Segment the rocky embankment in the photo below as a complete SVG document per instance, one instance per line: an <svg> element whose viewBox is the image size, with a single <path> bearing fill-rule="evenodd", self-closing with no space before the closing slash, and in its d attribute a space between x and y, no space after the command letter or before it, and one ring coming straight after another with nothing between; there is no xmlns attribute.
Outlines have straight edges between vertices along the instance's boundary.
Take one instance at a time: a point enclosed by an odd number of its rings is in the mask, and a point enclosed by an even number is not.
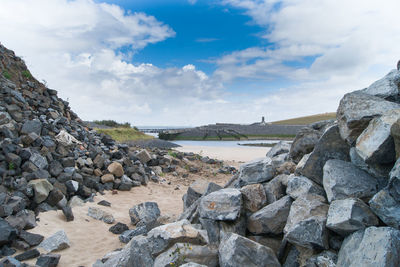
<svg viewBox="0 0 400 267"><path fill-rule="evenodd" d="M394 69L386 76L365 89L346 94L339 103L336 122L324 122L302 129L296 137L292 145L282 142L273 147L263 159L242 165L239 172L222 189L213 183L195 182L190 186L184 198L184 211L176 222L153 228L158 216L156 203L144 203L129 210L132 221L142 232L130 240L123 250L110 253L97 262L94 266L246 266L400 266L400 113L399 94L400 72Z"/></svg>

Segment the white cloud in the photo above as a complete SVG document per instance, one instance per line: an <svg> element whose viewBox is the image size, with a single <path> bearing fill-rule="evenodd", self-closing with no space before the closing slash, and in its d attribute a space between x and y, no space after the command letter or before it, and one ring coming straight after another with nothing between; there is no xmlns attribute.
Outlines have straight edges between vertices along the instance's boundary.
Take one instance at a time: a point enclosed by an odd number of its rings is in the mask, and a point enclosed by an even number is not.
<svg viewBox="0 0 400 267"><path fill-rule="evenodd" d="M196 0L188 0L188 2L192 5L193 5L198 1Z"/></svg>

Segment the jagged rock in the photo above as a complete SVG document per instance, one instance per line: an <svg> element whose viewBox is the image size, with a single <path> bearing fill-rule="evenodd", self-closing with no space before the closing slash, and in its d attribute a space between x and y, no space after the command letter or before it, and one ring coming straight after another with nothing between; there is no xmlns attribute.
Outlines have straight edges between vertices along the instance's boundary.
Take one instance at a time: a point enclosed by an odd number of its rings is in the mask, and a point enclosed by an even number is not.
<svg viewBox="0 0 400 267"><path fill-rule="evenodd" d="M276 173L276 169L272 164L272 160L269 158L264 158L264 159L252 161L241 165L239 171L239 186L241 187L249 184L253 184L266 182L270 180L274 177Z"/></svg>
<svg viewBox="0 0 400 267"><path fill-rule="evenodd" d="M289 177L286 190L286 194L287 194L294 199L296 199L299 197L311 194L319 195L323 197L325 196L325 192L323 188L306 177L302 176L293 176Z"/></svg>
<svg viewBox="0 0 400 267"><path fill-rule="evenodd" d="M114 162L110 164L107 168L107 169L109 172L117 177L122 177L124 174L124 170L121 164L117 162Z"/></svg>
<svg viewBox="0 0 400 267"><path fill-rule="evenodd" d="M65 197L63 193L57 188L53 188L53 190L51 190L46 201L49 205L54 206L55 206Z"/></svg>
<svg viewBox="0 0 400 267"><path fill-rule="evenodd" d="M215 220L233 220L237 219L240 213L242 206L242 196L239 190L230 188L222 189L218 191L212 193L202 198L200 202L199 211L201 217L210 219Z"/></svg>
<svg viewBox="0 0 400 267"><path fill-rule="evenodd" d="M52 184L47 181L49 180L43 179L37 179L29 182L29 185L34 189L35 195L34 193L34 198L36 203L40 203L44 201L48 196L51 190L53 190L53 188Z"/></svg>
<svg viewBox="0 0 400 267"><path fill-rule="evenodd" d="M70 247L70 242L64 230L60 230L54 234L44 240L39 246L39 248L42 248L48 252L50 252L62 250L67 248Z"/></svg>
<svg viewBox="0 0 400 267"><path fill-rule="evenodd" d="M31 249L33 250L29 250L15 256L15 260L16 259L20 261L23 261L35 258L39 256L40 254L40 252L36 249Z"/></svg>
<svg viewBox="0 0 400 267"><path fill-rule="evenodd" d="M393 163L396 159L394 143L393 138L390 133L391 126L400 118L400 109L396 109L387 112L380 117L371 120L368 126L361 134L357 139L356 146L356 150L365 163L369 163L380 164L384 164Z"/></svg>
<svg viewBox="0 0 400 267"><path fill-rule="evenodd" d="M276 255L279 255L280 249L281 249L283 240L282 241L282 236L274 236L272 237L264 235L247 235L246 237L253 241L254 241L264 246L268 247L272 249Z"/></svg>
<svg viewBox="0 0 400 267"><path fill-rule="evenodd" d="M277 235L283 232L289 213L292 200L289 196L286 196L266 206L260 210L252 214L248 219L248 223L247 227L250 232L254 234L273 234Z"/></svg>
<svg viewBox="0 0 400 267"><path fill-rule="evenodd" d="M106 174L101 177L101 181L104 185L104 183L114 182L115 178L114 180L114 175L110 173L111 174Z"/></svg>
<svg viewBox="0 0 400 267"><path fill-rule="evenodd" d="M160 211L156 202L146 202L136 205L129 210L129 214L131 221L132 224L135 225L141 222L141 223L146 224L151 223L157 220L157 219L160 215Z"/></svg>
<svg viewBox="0 0 400 267"><path fill-rule="evenodd" d="M112 224L115 220L113 216L109 213L98 208L94 207L90 207L89 206L87 215L95 219L100 220L108 224Z"/></svg>
<svg viewBox="0 0 400 267"><path fill-rule="evenodd" d="M385 165L379 164L370 163L368 164L364 162L364 161L357 152L355 147L350 148L350 155L351 161L354 165L363 170L367 172L378 179L378 186L379 188L383 188L387 183L387 177L391 169L391 166L386 164Z"/></svg>
<svg viewBox="0 0 400 267"><path fill-rule="evenodd" d="M189 207L199 198L206 192L209 182L203 179L197 179L196 181L191 184L188 188L186 193L183 198L184 202L184 209L188 208Z"/></svg>
<svg viewBox="0 0 400 267"><path fill-rule="evenodd" d="M266 266L281 266L273 251L269 248L261 245L251 240L236 234L232 233L226 236L221 242L219 249L219 263L221 267L240 267L244 266L248 267L255 266L253 267Z"/></svg>
<svg viewBox="0 0 400 267"><path fill-rule="evenodd" d="M363 93L373 95L391 101L396 101L396 103L399 99L399 91L400 77L400 73L398 70L394 69L393 70L389 72L386 76L378 80L373 83L367 88L366 88L360 91Z"/></svg>
<svg viewBox="0 0 400 267"><path fill-rule="evenodd" d="M198 263L188 262L190 263L186 263L182 265L180 266L182 267L207 267L206 265L196 264Z"/></svg>
<svg viewBox="0 0 400 267"><path fill-rule="evenodd" d="M119 240L124 243L128 243L132 238L139 235L143 235L147 233L148 231L146 226L140 226L135 229L131 230L127 230L122 233L119 237Z"/></svg>
<svg viewBox="0 0 400 267"><path fill-rule="evenodd" d="M13 227L17 228L19 230L25 229L25 230L34 228L37 224L36 223L36 219L35 214L34 212L30 210L25 209L20 211L16 214L11 216L8 216L6 219L9 224Z"/></svg>
<svg viewBox="0 0 400 267"><path fill-rule="evenodd" d="M128 177L125 175L124 174L121 178L121 182L118 188L119 190L124 191L129 191L134 185L133 181Z"/></svg>
<svg viewBox="0 0 400 267"><path fill-rule="evenodd" d="M358 168L354 165L352 163L339 160L330 160L325 163L324 170L323 185L329 202L334 200L352 197L364 199L368 199L376 193L378 184L376 179L364 171Z"/></svg>
<svg viewBox="0 0 400 267"><path fill-rule="evenodd" d="M29 159L31 163L33 163L37 168L42 169L47 169L48 165L47 159L39 154L37 153L32 153L32 154Z"/></svg>
<svg viewBox="0 0 400 267"><path fill-rule="evenodd" d="M250 184L252 185L248 185L241 188L240 191L242 193L243 207L247 210L251 212L255 212L257 211L266 205L267 201L265 193L264 188L261 184Z"/></svg>
<svg viewBox="0 0 400 267"><path fill-rule="evenodd" d="M144 164L148 163L151 159L152 159L150 155L147 151L148 150L142 149L144 150L139 151L135 156Z"/></svg>
<svg viewBox="0 0 400 267"><path fill-rule="evenodd" d="M110 229L108 230L114 234L121 234L126 231L130 229L128 227L127 225L120 222L119 222L113 226L109 228Z"/></svg>
<svg viewBox="0 0 400 267"><path fill-rule="evenodd" d="M396 158L397 160L400 156L400 119L398 119L392 126L390 130L391 136L393 137L395 148L396 154Z"/></svg>
<svg viewBox="0 0 400 267"><path fill-rule="evenodd" d="M285 239L294 244L312 249L313 248L319 248L328 249L328 233L325 227L327 218L327 214L329 206L324 203L324 198L317 195L307 195L304 197L299 197L292 203L286 225L284 229Z"/></svg>
<svg viewBox="0 0 400 267"><path fill-rule="evenodd" d="M369 124L370 120L381 115L390 110L396 109L400 108L400 105L392 102L387 101L379 97L359 92L347 93L341 100L337 112L337 118L342 139L346 140L349 144L353 144L361 133Z"/></svg>
<svg viewBox="0 0 400 267"><path fill-rule="evenodd" d="M33 120L29 120L24 123L21 129L20 133L23 134L36 133L34 134L40 135L42 130L42 124L39 120L35 119Z"/></svg>
<svg viewBox="0 0 400 267"><path fill-rule="evenodd" d="M350 148L348 144L341 139L339 135L339 130L338 126L332 126L323 134L318 142L315 147L313 151L306 160L303 167L299 170L302 175L312 180L318 184L322 185L323 172L323 168L326 162L331 159L338 159L348 161L350 160L349 156L349 152Z"/></svg>
<svg viewBox="0 0 400 267"><path fill-rule="evenodd" d="M72 208L69 206L66 205L61 208L64 215L67 221L68 222L75 220L74 219L74 214L73 216Z"/></svg>
<svg viewBox="0 0 400 267"><path fill-rule="evenodd" d="M19 234L19 238L26 242L27 243L31 246L36 246L40 244L43 240L44 238L45 237L39 234L36 234L28 232L22 230Z"/></svg>
<svg viewBox="0 0 400 267"><path fill-rule="evenodd" d="M336 267L337 258L337 254L335 252L327 250L326 250L322 252L309 258L306 262L306 266L321 266L332 267Z"/></svg>
<svg viewBox="0 0 400 267"><path fill-rule="evenodd" d="M111 207L111 203L105 200L102 200L97 203L97 204L102 206Z"/></svg>
<svg viewBox="0 0 400 267"><path fill-rule="evenodd" d="M12 240L16 238L17 234L17 229L16 229L11 226L10 226L8 222L1 218L0 219L0 246L10 243Z"/></svg>
<svg viewBox="0 0 400 267"><path fill-rule="evenodd" d="M73 196L69 201L67 205L71 207L71 208L83 206L84 205L84 201L79 197L77 196Z"/></svg>
<svg viewBox="0 0 400 267"><path fill-rule="evenodd" d="M177 243L169 249L158 256L154 261L154 266L167 267L173 265L177 265L182 266L181 264L190 262L194 262L200 264L210 267L214 267L218 266L218 250L216 247L208 246L204 246L194 245L187 243Z"/></svg>
<svg viewBox="0 0 400 267"><path fill-rule="evenodd" d="M393 197L389 190L386 188L380 191L372 197L372 198L369 202L371 209L386 225L396 228L400 228L400 202Z"/></svg>
<svg viewBox="0 0 400 267"><path fill-rule="evenodd" d="M57 254L43 254L41 255L40 255L36 262L36 265L42 267L56 267L60 261L61 255Z"/></svg>
<svg viewBox="0 0 400 267"><path fill-rule="evenodd" d="M358 266L376 266L385 267L400 266L400 231L389 227L381 227L377 228L372 226L363 230L358 231L347 237L344 241L338 255L337 266L360 267Z"/></svg>
<svg viewBox="0 0 400 267"><path fill-rule="evenodd" d="M6 257L6 258L0 261L0 266L9 267L23 267L22 263L14 258L12 257Z"/></svg>
<svg viewBox="0 0 400 267"><path fill-rule="evenodd" d="M338 200L332 201L329 208L327 220L326 227L340 234L345 236L359 230L366 228L366 227L378 225L378 221L377 217L373 214L368 206L364 202L359 199L355 198L347 198L349 199Z"/></svg>
<svg viewBox="0 0 400 267"><path fill-rule="evenodd" d="M277 176L267 183L264 184L264 189L267 201L270 204L278 200L284 196L285 194L285 187L282 181L287 179L288 175L284 174L282 174Z"/></svg>
<svg viewBox="0 0 400 267"><path fill-rule="evenodd" d="M297 134L291 146L289 154L290 159L291 159L296 163L298 163L303 157L303 156L312 152L316 144L321 136L321 133L318 131L308 127L303 127Z"/></svg>
<svg viewBox="0 0 400 267"><path fill-rule="evenodd" d="M275 145L267 152L266 157L272 158L279 155L283 154L288 153L291 147L291 144L288 142L282 141L280 141Z"/></svg>

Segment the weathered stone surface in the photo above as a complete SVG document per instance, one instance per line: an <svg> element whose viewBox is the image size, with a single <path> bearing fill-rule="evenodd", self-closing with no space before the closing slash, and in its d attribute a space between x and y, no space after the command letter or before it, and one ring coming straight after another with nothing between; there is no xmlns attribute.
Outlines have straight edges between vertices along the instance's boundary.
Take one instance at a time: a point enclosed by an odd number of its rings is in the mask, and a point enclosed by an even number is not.
<svg viewBox="0 0 400 267"><path fill-rule="evenodd" d="M182 265L180 266L182 267L207 267L206 265L202 265L197 263L189 262L190 263L186 263Z"/></svg>
<svg viewBox="0 0 400 267"><path fill-rule="evenodd" d="M381 227L377 228L372 226L363 230L358 231L347 237L344 241L338 255L337 266L356 267L362 266L369 267L373 267L377 266L384 267L389 267L400 266L400 231L389 227Z"/></svg>
<svg viewBox="0 0 400 267"><path fill-rule="evenodd" d="M287 194L294 199L296 199L299 197L311 194L319 195L323 197L325 196L325 192L323 188L317 184L306 177L302 176L293 176L289 177L287 186L286 190L286 194Z"/></svg>
<svg viewBox="0 0 400 267"><path fill-rule="evenodd" d="M324 203L324 198L317 195L306 195L308 196L298 198L292 203L286 225L284 229L285 239L294 244L312 249L315 248L321 248L328 249L328 233L326 227L327 214L329 206Z"/></svg>
<svg viewBox="0 0 400 267"><path fill-rule="evenodd" d="M365 163L369 163L380 164L384 164L393 163L396 159L394 143L393 138L390 133L391 126L400 118L400 109L396 109L387 112L380 117L371 120L368 126L361 134L357 139L356 144L356 150Z"/></svg>
<svg viewBox="0 0 400 267"><path fill-rule="evenodd" d="M124 243L128 243L133 237L140 235L145 235L148 231L146 226L142 226L138 227L134 228L136 229L128 230L124 231L119 237L119 240Z"/></svg>
<svg viewBox="0 0 400 267"><path fill-rule="evenodd" d="M120 176L124 175L124 171L122 165L118 162L114 162L110 164L107 168L107 169L109 172L117 177L122 177Z"/></svg>
<svg viewBox="0 0 400 267"><path fill-rule="evenodd" d="M260 160L251 161L240 166L239 175L239 186L241 187L249 184L253 184L265 182L271 180L275 176L276 172L275 168L272 164L272 160L269 158L265 158Z"/></svg>
<svg viewBox="0 0 400 267"><path fill-rule="evenodd" d="M390 101L396 101L396 103L399 99L399 91L400 77L400 73L398 70L394 69L387 74L387 75L371 84L368 88L361 90L362 93L368 94L383 98Z"/></svg>
<svg viewBox="0 0 400 267"><path fill-rule="evenodd" d="M11 242L12 240L16 238L17 234L17 229L16 229L11 226L10 226L8 222L1 218L0 219L0 246L4 245Z"/></svg>
<svg viewBox="0 0 400 267"><path fill-rule="evenodd" d="M376 179L364 171L360 169L351 163L339 160L330 160L325 163L324 170L323 185L329 202L334 200L352 197L364 199L368 199L376 193L378 184Z"/></svg>
<svg viewBox="0 0 400 267"><path fill-rule="evenodd" d="M285 186L283 182L287 180L288 175L284 174L282 174L275 177L270 181L266 183L263 185L268 204L270 204L276 201L285 195Z"/></svg>
<svg viewBox="0 0 400 267"><path fill-rule="evenodd" d="M367 227L372 226L378 225L379 222L377 217L373 214L369 207L364 202L359 199L355 198L347 198L349 199L338 200L332 201L329 208L327 220L326 227L342 235L346 236L349 234Z"/></svg>
<svg viewBox="0 0 400 267"><path fill-rule="evenodd" d="M184 196L184 207L185 209L189 207L199 198L206 192L209 182L203 179L198 179L190 185L188 189L186 194Z"/></svg>
<svg viewBox="0 0 400 267"><path fill-rule="evenodd" d="M25 229L25 230L34 228L37 224L36 225L36 220L35 213L31 210L30 210L25 209L20 211L16 214L11 216L8 216L6 219L9 224L13 227L17 228L19 230Z"/></svg>
<svg viewBox="0 0 400 267"><path fill-rule="evenodd" d="M274 251L275 255L278 255L280 250L281 249L283 240L281 235L277 236L257 235L247 235L246 237L262 245L270 248ZM279 255L278 258L279 260Z"/></svg>
<svg viewBox="0 0 400 267"><path fill-rule="evenodd" d="M42 124L39 120L35 119L33 120L29 120L24 123L21 129L21 134L24 134L35 133L40 136L42 128Z"/></svg>
<svg viewBox="0 0 400 267"><path fill-rule="evenodd" d="M141 222L145 224L150 223L157 220L157 219L160 215L160 211L156 202L145 202L137 205L136 205L129 210L129 214L131 221L132 224L135 225Z"/></svg>
<svg viewBox="0 0 400 267"><path fill-rule="evenodd" d="M306 266L317 266L332 267L336 267L337 258L337 254L335 252L328 250L326 250L316 255L314 255L307 259L306 263Z"/></svg>
<svg viewBox="0 0 400 267"><path fill-rule="evenodd" d="M204 246L194 245L187 243L177 243L169 249L161 254L156 258L154 262L154 266L182 266L181 264L186 263L192 262L210 267L214 267L218 266L218 250L216 247L208 246Z"/></svg>
<svg viewBox="0 0 400 267"><path fill-rule="evenodd" d="M34 190L34 199L36 203L40 203L44 201L48 196L51 190L53 190L53 187L51 183L49 183L47 179L38 179L34 180L30 180L29 184Z"/></svg>
<svg viewBox="0 0 400 267"><path fill-rule="evenodd" d="M400 108L400 105L392 102L387 101L382 98L359 92L347 93L341 100L337 112L337 118L339 125L341 137L350 144L353 144L361 133L369 124L370 120L381 115L390 110Z"/></svg>
<svg viewBox="0 0 400 267"><path fill-rule="evenodd" d="M113 226L109 228L110 229L108 230L114 234L121 234L126 231L130 229L128 227L127 225L120 222L119 222Z"/></svg>
<svg viewBox="0 0 400 267"><path fill-rule="evenodd" d="M8 256L10 257L6 257L6 258L1 260L0 262L0 266L11 267L21 267L23 266L21 262L12 257Z"/></svg>
<svg viewBox="0 0 400 267"><path fill-rule="evenodd" d="M387 183L387 178L391 169L391 164L378 164L370 163L368 164L364 162L364 161L357 152L355 147L350 148L350 155L351 161L354 165L363 170L367 172L378 179L378 188L383 188Z"/></svg>
<svg viewBox="0 0 400 267"><path fill-rule="evenodd" d="M252 185L248 185L241 188L240 191L242 193L243 207L247 210L251 212L255 212L257 211L266 205L267 201L265 193L264 188L261 184L250 184Z"/></svg>
<svg viewBox="0 0 400 267"><path fill-rule="evenodd" d="M287 153L290 151L291 145L289 142L284 141L280 141L275 145L267 152L266 157L272 158L279 155Z"/></svg>
<svg viewBox="0 0 400 267"><path fill-rule="evenodd" d="M244 267L242 266L250 267L254 266L255 267L266 266L264 267L281 266L273 251L269 248L261 245L251 240L236 234L232 233L226 236L221 242L219 249L219 263L221 267Z"/></svg>
<svg viewBox="0 0 400 267"><path fill-rule="evenodd" d="M396 155L396 159L400 158L400 119L393 123L393 124L390 131L394 141Z"/></svg>
<svg viewBox="0 0 400 267"><path fill-rule="evenodd" d="M19 238L26 242L27 243L31 246L36 246L40 244L43 240L44 238L45 237L39 234L36 234L32 233L22 230L19 235Z"/></svg>
<svg viewBox="0 0 400 267"><path fill-rule="evenodd" d="M216 220L235 220L239 216L242 206L242 196L240 191L236 189L226 188L212 193L202 198L200 202L199 211L201 217Z"/></svg>
<svg viewBox="0 0 400 267"><path fill-rule="evenodd" d="M42 248L48 252L58 251L70 247L70 242L64 230L60 230L51 236L45 239L38 247Z"/></svg>
<svg viewBox="0 0 400 267"><path fill-rule="evenodd" d="M387 225L396 228L400 228L400 202L395 199L387 188L380 190L377 194L376 193L373 197L369 202L370 207L373 212Z"/></svg>
<svg viewBox="0 0 400 267"><path fill-rule="evenodd" d="M289 195L282 198L266 206L260 210L252 214L248 219L248 223L247 227L250 232L254 234L275 234L277 235L283 232L283 228L285 227L286 223L289 213L292 200Z"/></svg>
<svg viewBox="0 0 400 267"><path fill-rule="evenodd" d="M40 255L36 262L36 265L42 267L56 267L60 261L61 255L57 254L43 254L41 255Z"/></svg>
<svg viewBox="0 0 400 267"><path fill-rule="evenodd" d="M28 250L22 253L15 256L15 260L16 259L20 261L23 261L35 258L39 256L40 254L40 252L36 249L31 249L33 250Z"/></svg>
<svg viewBox="0 0 400 267"><path fill-rule="evenodd" d="M90 207L89 206L87 215L97 220L101 220L106 223L108 224L112 224L115 220L113 216L109 213L98 208L94 207Z"/></svg>
<svg viewBox="0 0 400 267"><path fill-rule="evenodd" d="M135 156L144 164L148 163L151 159L151 157L149 153L148 154L147 150L143 149L144 150L139 151Z"/></svg>
<svg viewBox="0 0 400 267"><path fill-rule="evenodd" d="M101 177L101 182L104 183L114 182L115 178L114 180L114 175L110 173L108 174L106 174Z"/></svg>
<svg viewBox="0 0 400 267"><path fill-rule="evenodd" d="M39 154L40 153L32 153L32 154L29 159L29 161L33 163L37 168L42 169L47 169L48 165L47 159Z"/></svg>
<svg viewBox="0 0 400 267"><path fill-rule="evenodd" d="M303 156L312 152L316 144L321 136L320 132L314 129L307 127L305 127L300 130L297 134L291 146L289 154L290 159L291 159L296 163L298 163L303 157Z"/></svg>

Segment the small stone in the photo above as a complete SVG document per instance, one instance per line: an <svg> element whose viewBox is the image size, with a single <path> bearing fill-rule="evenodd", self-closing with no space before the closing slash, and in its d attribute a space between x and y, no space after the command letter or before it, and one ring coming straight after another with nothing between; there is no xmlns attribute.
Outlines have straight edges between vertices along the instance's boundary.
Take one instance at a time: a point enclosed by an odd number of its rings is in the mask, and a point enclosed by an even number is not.
<svg viewBox="0 0 400 267"><path fill-rule="evenodd" d="M31 246L36 246L40 244L43 240L44 238L45 237L39 234L36 234L32 233L22 230L19 235L19 239L20 238Z"/></svg>
<svg viewBox="0 0 400 267"><path fill-rule="evenodd" d="M122 166L121 164L117 162L114 162L110 164L107 168L108 171L112 174L118 177L122 177L124 175L124 171Z"/></svg>
<svg viewBox="0 0 400 267"><path fill-rule="evenodd" d="M101 177L101 181L104 185L104 183L114 182L115 178L114 180L114 175L112 174L106 174Z"/></svg>
<svg viewBox="0 0 400 267"><path fill-rule="evenodd" d="M160 211L156 202L145 202L137 205L136 205L129 210L129 214L131 221L132 224L135 225L141 222L145 224L150 223L157 220L157 219L160 215Z"/></svg>
<svg viewBox="0 0 400 267"><path fill-rule="evenodd" d="M135 156L139 159L141 163L145 164L149 162L151 160L151 156L150 155L147 151L148 150L142 149L144 150L139 151Z"/></svg>
<svg viewBox="0 0 400 267"><path fill-rule="evenodd" d="M96 204L109 207L111 207L111 203L105 200L102 200Z"/></svg>
<svg viewBox="0 0 400 267"><path fill-rule="evenodd" d="M127 225L120 222L119 222L113 226L109 228L110 229L108 230L114 234L121 234L126 231L130 229L128 227Z"/></svg>
<svg viewBox="0 0 400 267"><path fill-rule="evenodd" d="M16 259L20 261L23 261L35 258L39 256L40 254L40 252L36 249L31 249L33 250L29 250L15 256L15 260Z"/></svg>
<svg viewBox="0 0 400 267"><path fill-rule="evenodd" d="M36 262L36 265L42 267L56 267L60 261L61 255L57 254L42 254L44 255L40 255Z"/></svg>
<svg viewBox="0 0 400 267"><path fill-rule="evenodd" d="M42 248L48 252L58 251L70 247L70 243L64 230L60 230L51 236L45 239L39 246L39 248Z"/></svg>

